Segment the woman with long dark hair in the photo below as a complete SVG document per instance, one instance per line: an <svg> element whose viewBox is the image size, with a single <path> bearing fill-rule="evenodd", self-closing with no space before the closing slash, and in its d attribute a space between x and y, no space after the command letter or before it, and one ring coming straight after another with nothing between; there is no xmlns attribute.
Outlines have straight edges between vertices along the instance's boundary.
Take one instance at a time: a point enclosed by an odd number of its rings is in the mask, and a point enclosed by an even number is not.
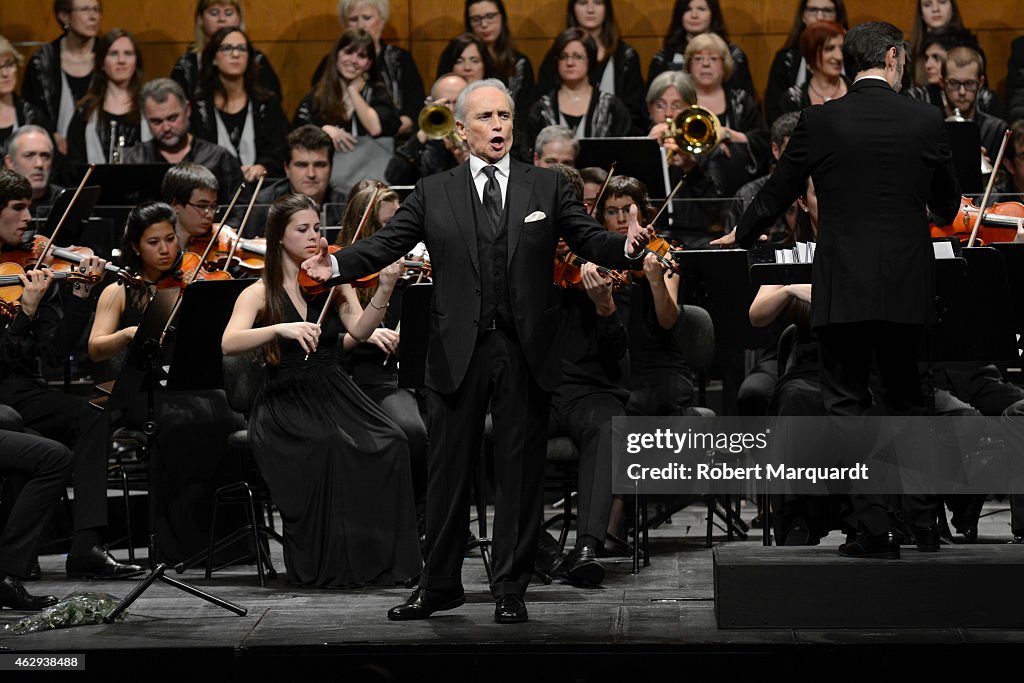
<svg viewBox="0 0 1024 683"><path fill-rule="evenodd" d="M268 248L263 277L240 294L221 341L224 354L235 355L258 352L265 366L248 425L252 451L281 514L284 530L285 561L290 584L320 587L402 582L419 574L420 565L407 442L401 431L338 365L338 342L344 333L344 346L349 348L368 338L381 322L400 270L396 263L380 273L380 288L364 312L351 286L342 285L327 293L307 298L297 283L300 264L321 248L317 204L303 195L289 194L275 201L268 215L266 234ZM322 324L316 322L325 304L329 307Z"/></svg>
<svg viewBox="0 0 1024 683"><path fill-rule="evenodd" d="M590 80L599 90L616 96L626 107L630 114L631 134L639 135L648 128L643 106L644 88L639 58L635 49L621 38L621 33L615 17L612 0L567 0L566 13L566 28L577 28L586 32L594 42L597 49L595 58L590 64ZM557 59L553 52L549 52L540 66L536 91L541 96L558 86Z"/></svg>
<svg viewBox="0 0 1024 683"><path fill-rule="evenodd" d="M505 82L518 108L525 109L532 101L535 80L533 67L528 57L515 49L508 23L508 16L502 0L466 0L464 12L464 27L466 32L471 32L483 42L494 63L496 76Z"/></svg>
<svg viewBox="0 0 1024 683"><path fill-rule="evenodd" d="M74 163L116 163L125 149L139 143L151 140L150 128L142 122L138 104L138 95L144 81L142 73L142 58L135 36L125 29L115 28L107 33L97 42L95 56L96 64L87 95L80 100L68 129L67 148L68 159Z"/></svg>
<svg viewBox="0 0 1024 683"><path fill-rule="evenodd" d="M87 94L95 64L94 51L102 13L101 0L53 0L53 13L63 33L55 40L39 48L30 59L22 84L22 96L41 111L51 124L58 150L63 154L67 152L66 140L68 128L75 111L75 104Z"/></svg>
<svg viewBox="0 0 1024 683"><path fill-rule="evenodd" d="M500 78L495 62L482 39L472 33L467 32L458 35L450 41L440 55L437 70L437 78L449 73L459 76L469 83L487 78Z"/></svg>
<svg viewBox="0 0 1024 683"><path fill-rule="evenodd" d="M832 21L838 23L845 29L849 29L848 20L844 0L801 0L797 6L793 23L784 45L775 55L771 66L764 100L765 112L769 125L781 114L780 104L783 93L793 85L803 86L809 76L807 65L800 51L799 41L805 27L817 21Z"/></svg>
<svg viewBox="0 0 1024 683"><path fill-rule="evenodd" d="M246 181L252 182L265 173L275 176L282 175L287 153L288 123L277 97L258 83L252 45L247 35L239 29L222 28L212 35L202 54L200 77L191 114L191 130L196 136L216 143L233 153L239 161Z"/></svg>
<svg viewBox="0 0 1024 683"><path fill-rule="evenodd" d="M648 71L648 86L657 75L669 69L683 70L684 66L683 56L691 39L700 34L710 32L718 35L727 42L734 65L733 73L725 85L731 89L742 89L756 98L747 57L742 49L729 41L729 36L721 6L718 0L676 0L662 49L653 56Z"/></svg>
<svg viewBox="0 0 1024 683"><path fill-rule="evenodd" d="M911 36L910 49L908 60L912 59L914 63L914 84L918 86L926 86L930 83L925 67L927 62L924 58L925 44L925 38L935 30L949 28L965 30L961 14L956 0L915 0L915 14Z"/></svg>
<svg viewBox="0 0 1024 683"><path fill-rule="evenodd" d="M629 135L632 129L632 121L628 109L615 95L601 90L590 81L590 67L597 59L597 44L583 29L573 28L564 31L557 37L548 55L558 64L556 88L540 97L531 108L526 121L524 139L520 141L520 158L532 158L534 141L542 129L551 125L561 125L574 132L577 139L585 137L617 137Z"/></svg>
<svg viewBox="0 0 1024 683"><path fill-rule="evenodd" d="M174 65L170 77L181 85L188 99L192 102L200 77L200 58L209 39L219 30L225 28L239 29L245 31L244 11L240 0L198 0L195 12L194 41ZM281 84L273 68L265 54L254 47L249 55L255 66L257 79L261 86L281 99Z"/></svg>

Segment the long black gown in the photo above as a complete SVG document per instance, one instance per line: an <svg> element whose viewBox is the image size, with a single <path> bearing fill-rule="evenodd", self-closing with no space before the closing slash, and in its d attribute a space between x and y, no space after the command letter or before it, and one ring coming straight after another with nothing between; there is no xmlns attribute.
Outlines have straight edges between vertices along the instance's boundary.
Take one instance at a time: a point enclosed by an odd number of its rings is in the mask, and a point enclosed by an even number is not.
<svg viewBox="0 0 1024 683"><path fill-rule="evenodd" d="M372 582L384 585L405 581L419 574L421 568L407 440L401 431L375 403L368 399L338 365L336 347L343 327L334 310L325 319L317 351L306 362L305 353L295 340L281 340L281 362L267 367L249 419L251 449L283 519L285 561L290 584L321 587L361 585ZM303 320L287 295L282 293L286 322ZM323 305L323 298L309 302L306 320L315 321Z"/></svg>

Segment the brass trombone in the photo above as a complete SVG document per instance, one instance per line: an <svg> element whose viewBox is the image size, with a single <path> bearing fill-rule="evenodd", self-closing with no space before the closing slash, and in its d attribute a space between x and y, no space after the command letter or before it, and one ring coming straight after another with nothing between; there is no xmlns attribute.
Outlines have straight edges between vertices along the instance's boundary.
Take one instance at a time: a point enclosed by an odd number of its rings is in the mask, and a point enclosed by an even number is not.
<svg viewBox="0 0 1024 683"><path fill-rule="evenodd" d="M673 119L666 119L667 130L667 137L673 138L681 151L695 156L699 156L708 152L719 142L720 121L714 113L703 107L694 105L681 112ZM671 150L668 157L671 159Z"/></svg>
<svg viewBox="0 0 1024 683"><path fill-rule="evenodd" d="M454 116L446 105L437 103L430 103L423 107L418 116L418 125L428 139L437 140L449 139L456 144L461 144L461 139L456 131Z"/></svg>

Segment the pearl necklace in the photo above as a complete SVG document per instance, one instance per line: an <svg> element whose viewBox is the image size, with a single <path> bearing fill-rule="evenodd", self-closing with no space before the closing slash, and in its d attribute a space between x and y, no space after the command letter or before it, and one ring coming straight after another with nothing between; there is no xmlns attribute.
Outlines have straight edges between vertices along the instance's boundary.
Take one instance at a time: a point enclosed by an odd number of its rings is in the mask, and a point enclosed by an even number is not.
<svg viewBox="0 0 1024 683"><path fill-rule="evenodd" d="M827 96L820 92L813 86L813 82L809 80L808 82L809 90L814 94L821 98L824 102L828 102L836 98L836 96L842 86L843 80L840 78L831 94Z"/></svg>

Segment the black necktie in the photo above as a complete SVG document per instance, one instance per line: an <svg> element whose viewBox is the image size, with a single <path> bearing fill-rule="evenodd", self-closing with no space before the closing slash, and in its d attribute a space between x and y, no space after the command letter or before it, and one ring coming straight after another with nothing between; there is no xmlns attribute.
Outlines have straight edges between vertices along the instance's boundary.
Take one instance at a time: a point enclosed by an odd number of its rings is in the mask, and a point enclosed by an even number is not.
<svg viewBox="0 0 1024 683"><path fill-rule="evenodd" d="M488 179L484 187L483 198L483 206L488 217L491 223L491 234L496 235L499 231L502 209L502 198L500 186L496 177L497 167L492 165L486 165L482 170Z"/></svg>

